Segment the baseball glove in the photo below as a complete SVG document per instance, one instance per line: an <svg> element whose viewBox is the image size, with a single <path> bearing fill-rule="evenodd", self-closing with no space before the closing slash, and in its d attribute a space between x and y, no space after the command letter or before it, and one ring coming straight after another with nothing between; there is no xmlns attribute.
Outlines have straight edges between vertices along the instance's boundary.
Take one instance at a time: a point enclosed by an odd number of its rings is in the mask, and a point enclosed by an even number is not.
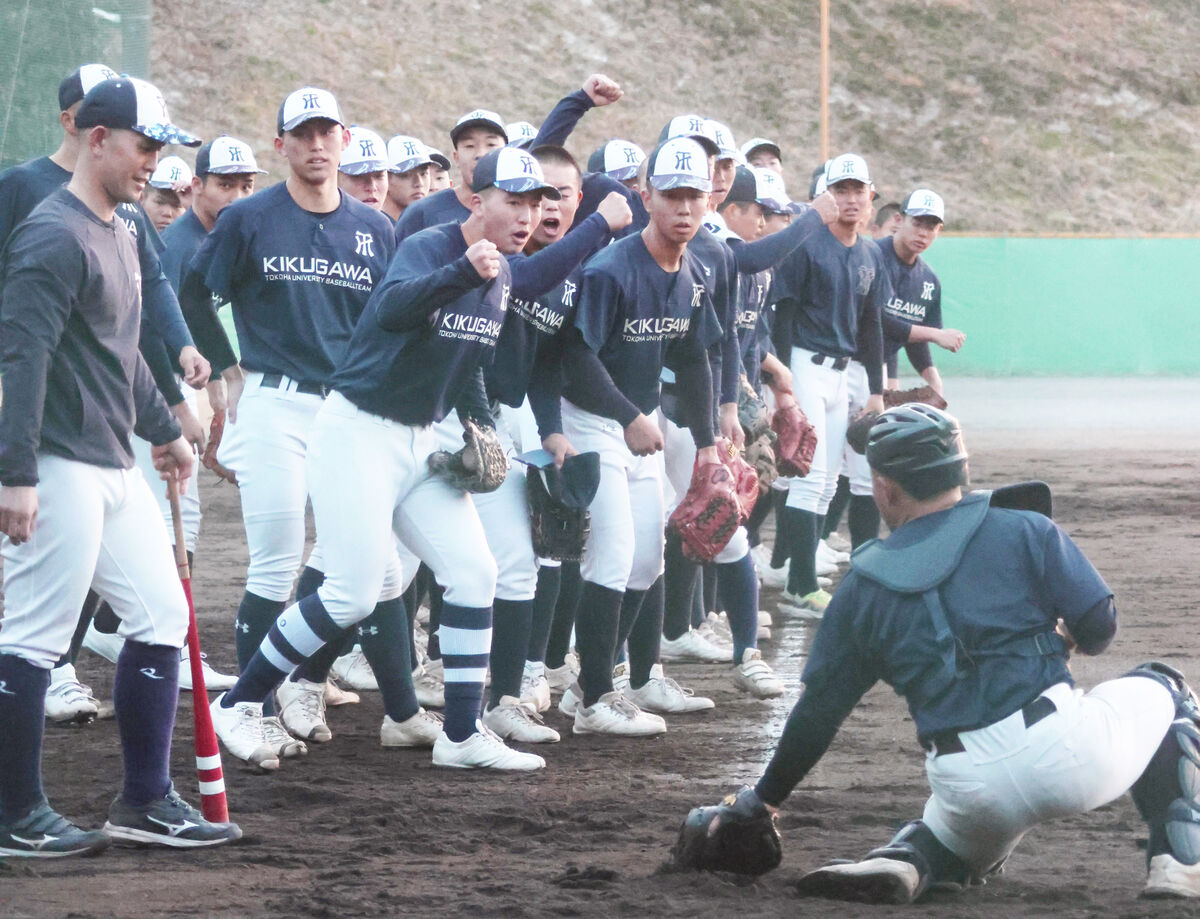
<svg viewBox="0 0 1200 919"><path fill-rule="evenodd" d="M687 493L670 517L669 524L679 534L685 556L695 561L710 562L730 541L741 521L742 508L736 487L735 474L723 463L701 463L697 461Z"/></svg>
<svg viewBox="0 0 1200 919"><path fill-rule="evenodd" d="M739 390L738 403L738 417L748 442L770 433L770 425L768 408L765 402L749 384L746 380L742 380Z"/></svg>
<svg viewBox="0 0 1200 919"><path fill-rule="evenodd" d="M847 428L846 439L847 444L856 452L860 454L865 454L870 430L879 417L878 413L864 410L854 417Z"/></svg>
<svg viewBox="0 0 1200 919"><path fill-rule="evenodd" d="M225 425L226 415L226 410L217 410L213 412L208 440L204 450L200 458L203 465L217 474L221 480L226 480L237 486L237 479L235 473L222 465L217 459L217 454L221 441Z"/></svg>
<svg viewBox="0 0 1200 919"><path fill-rule="evenodd" d="M766 494L772 484L778 476L775 453L770 438L765 434L752 441L748 441L744 453L745 461L755 469L758 480L757 484L760 497Z"/></svg>
<svg viewBox="0 0 1200 919"><path fill-rule="evenodd" d="M744 459L739 450L729 441L722 437L715 442L722 460L733 476L735 492L739 501L740 515L739 523L746 522L753 510L759 495L758 475L754 467Z"/></svg>
<svg viewBox="0 0 1200 919"><path fill-rule="evenodd" d="M889 408L908 403L924 403L939 409L946 409L948 405L947 401L929 385L905 390L884 390L883 397L885 408Z"/></svg>
<svg viewBox="0 0 1200 919"><path fill-rule="evenodd" d="M682 825L677 842L672 850L672 865L679 870L725 871L740 874L758 876L776 868L782 860L782 842L775 819L751 787L744 787L736 794L730 794L719 805L693 808Z"/></svg>
<svg viewBox="0 0 1200 919"><path fill-rule="evenodd" d="M427 462L430 470L456 488L473 493L488 493L498 489L507 476L508 458L494 428L480 426L471 417L462 419L464 448L456 453L437 451L428 456Z"/></svg>
<svg viewBox="0 0 1200 919"><path fill-rule="evenodd" d="M569 507L553 498L548 491L538 469L534 468L528 471L526 478L526 487L530 512L531 531L533 547L537 556L562 561L580 561L590 530L590 518L587 508Z"/></svg>
<svg viewBox="0 0 1200 919"><path fill-rule="evenodd" d="M817 444L816 432L799 406L793 404L783 408L777 408L772 418L771 425L777 436L777 441L775 449L778 469L781 475L804 477L809 473Z"/></svg>

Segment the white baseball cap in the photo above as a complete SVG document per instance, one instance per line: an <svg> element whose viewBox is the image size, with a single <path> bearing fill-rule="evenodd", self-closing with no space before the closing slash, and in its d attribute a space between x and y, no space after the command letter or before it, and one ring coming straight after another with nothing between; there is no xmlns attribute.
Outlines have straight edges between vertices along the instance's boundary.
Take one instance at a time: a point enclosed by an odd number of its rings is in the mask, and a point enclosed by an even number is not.
<svg viewBox="0 0 1200 919"><path fill-rule="evenodd" d="M395 135L387 141L387 149L388 171L395 173L404 173L423 165L432 163L430 152L423 142L415 137L404 135Z"/></svg>
<svg viewBox="0 0 1200 919"><path fill-rule="evenodd" d="M505 132L509 144L527 149L538 134L538 129L531 123L527 121L519 121L506 125Z"/></svg>
<svg viewBox="0 0 1200 919"><path fill-rule="evenodd" d="M314 119L326 119L344 125L344 120L337 102L332 93L327 90L313 87L304 87L287 96L280 108L277 121L277 133L281 135L286 132L291 131L306 121Z"/></svg>
<svg viewBox="0 0 1200 919"><path fill-rule="evenodd" d="M741 145L741 153L747 158L753 153L760 149L765 149L772 153L776 158L782 160L781 149L777 143L769 139L762 137L754 137Z"/></svg>
<svg viewBox="0 0 1200 919"><path fill-rule="evenodd" d="M248 144L227 135L222 135L197 150L195 174L201 176L212 174L232 175L257 173L262 175L267 172L258 167L254 153Z"/></svg>
<svg viewBox="0 0 1200 919"><path fill-rule="evenodd" d="M60 111L65 111L72 105L81 101L94 86L108 79L118 79L119 75L115 71L103 64L84 64L61 81L59 88Z"/></svg>
<svg viewBox="0 0 1200 919"><path fill-rule="evenodd" d="M636 177L639 167L646 157L644 150L636 144L626 140L612 139L594 151L587 162L588 170L594 173L601 172L618 181L626 181Z"/></svg>
<svg viewBox="0 0 1200 919"><path fill-rule="evenodd" d="M689 136L679 136L661 143L650 155L647 171L647 179L651 186L661 191L684 187L694 188L704 192L711 192L712 186L707 150L697 140Z"/></svg>
<svg viewBox="0 0 1200 919"><path fill-rule="evenodd" d="M702 116L693 114L677 115L670 120L660 133L658 140L660 144L668 140L679 137L691 137L701 144L707 155L720 155L720 146L713 135L710 120Z"/></svg>
<svg viewBox="0 0 1200 919"><path fill-rule="evenodd" d="M171 155L161 159L157 167L149 180L149 184L156 188L178 191L190 184L193 177L192 170L180 156Z"/></svg>
<svg viewBox="0 0 1200 919"><path fill-rule="evenodd" d="M929 189L921 188L912 192L905 201L902 210L906 216L932 216L943 222L945 218L945 209L944 202L941 196Z"/></svg>
<svg viewBox="0 0 1200 919"><path fill-rule="evenodd" d="M758 181L759 199L760 203L773 213L802 213L807 206L791 200L787 193L784 181L773 169L749 166Z"/></svg>
<svg viewBox="0 0 1200 919"><path fill-rule="evenodd" d="M746 165L746 160L736 145L731 131L726 125L713 119L707 119L707 133L711 136L718 146L718 159L733 159L738 165Z"/></svg>
<svg viewBox="0 0 1200 919"><path fill-rule="evenodd" d="M503 120L498 113L488 110L476 109L460 117L450 133L452 146L457 146L458 137L469 128L481 127L504 138L506 144L508 139Z"/></svg>
<svg viewBox="0 0 1200 919"><path fill-rule="evenodd" d="M852 153L845 153L832 159L827 166L825 172L826 187L848 180L857 180L871 186L870 174L866 162L862 157Z"/></svg>
<svg viewBox="0 0 1200 919"><path fill-rule="evenodd" d="M556 187L546 182L540 164L530 153L513 146L504 146L490 151L476 162L470 187L472 191L479 192L493 186L509 193L522 194L539 190L544 197L559 200L562 196Z"/></svg>
<svg viewBox="0 0 1200 919"><path fill-rule="evenodd" d="M350 142L343 152L339 164L339 171L347 175L358 175L386 171L389 167L387 146L379 134L363 126L353 125L350 129Z"/></svg>

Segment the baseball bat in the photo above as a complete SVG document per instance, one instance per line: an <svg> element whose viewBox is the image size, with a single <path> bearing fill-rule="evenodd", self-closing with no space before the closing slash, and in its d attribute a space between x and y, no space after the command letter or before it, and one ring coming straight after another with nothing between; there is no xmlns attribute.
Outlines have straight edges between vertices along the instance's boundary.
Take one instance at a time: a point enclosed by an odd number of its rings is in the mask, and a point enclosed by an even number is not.
<svg viewBox="0 0 1200 919"><path fill-rule="evenodd" d="M212 722L202 668L202 660L191 586L190 570L184 539L178 481L172 478L168 483L168 498L171 509L174 534L175 559L189 611L189 621L187 637L192 677L194 729L196 764L202 815L211 822L229 822L229 814L219 747Z"/></svg>

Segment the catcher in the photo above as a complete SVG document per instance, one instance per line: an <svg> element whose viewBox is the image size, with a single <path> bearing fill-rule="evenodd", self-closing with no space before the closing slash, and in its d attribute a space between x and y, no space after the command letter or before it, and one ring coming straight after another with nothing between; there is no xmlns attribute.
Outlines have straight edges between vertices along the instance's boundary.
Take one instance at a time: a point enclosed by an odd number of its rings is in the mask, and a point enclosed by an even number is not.
<svg viewBox="0 0 1200 919"><path fill-rule="evenodd" d="M843 719L875 681L884 679L906 698L925 756L931 794L921 818L904 825L891 841L857 861L831 864L803 876L797 889L804 894L870 902L910 903L932 888L955 889L977 884L999 869L1028 829L1046 820L1099 807L1130 790L1149 828L1147 897L1200 896L1200 722L1196 698L1179 673L1161 664L1145 664L1086 693L1075 688L1066 662L1071 647L1089 655L1103 652L1117 630L1112 592L1070 538L1051 520L1035 512L996 507L987 493L964 494L968 460L956 419L930 406L910 405L885 411L871 431L867 448L876 498L893 534L858 550L825 615L803 675L805 687L768 767L753 789L746 788L720 805L691 812L675 851L678 866L760 873L778 865L781 856L773 822L778 807L824 753Z"/></svg>

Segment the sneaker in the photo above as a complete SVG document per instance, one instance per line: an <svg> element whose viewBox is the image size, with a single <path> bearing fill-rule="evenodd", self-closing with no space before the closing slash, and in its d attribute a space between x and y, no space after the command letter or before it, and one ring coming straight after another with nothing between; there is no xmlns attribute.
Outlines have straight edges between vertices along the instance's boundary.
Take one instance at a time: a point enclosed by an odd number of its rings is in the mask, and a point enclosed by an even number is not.
<svg viewBox="0 0 1200 919"><path fill-rule="evenodd" d="M913 902L921 888L921 878L918 869L910 863L891 858L875 857L863 861L829 865L806 874L795 885L796 892L803 895L878 904L905 904Z"/></svg>
<svg viewBox="0 0 1200 919"><path fill-rule="evenodd" d="M851 542L839 533L835 531L825 538L825 541L829 547L837 552L850 553L852 548Z"/></svg>
<svg viewBox="0 0 1200 919"><path fill-rule="evenodd" d="M850 559L850 552L835 549L829 544L827 540L823 539L818 542L818 556L823 555L830 560L839 565L849 564Z"/></svg>
<svg viewBox="0 0 1200 919"><path fill-rule="evenodd" d="M350 704L356 704L360 702L360 696L353 691L345 689L339 685L334 677L330 674L324 684L323 697L327 707L335 707Z"/></svg>
<svg viewBox="0 0 1200 919"><path fill-rule="evenodd" d="M765 610L759 610L758 615L758 625L769 627L773 625L773 620L769 612Z"/></svg>
<svg viewBox="0 0 1200 919"><path fill-rule="evenodd" d="M575 680L564 692L560 700L558 708L561 713L568 716L575 716L582 702L583 696L583 692L578 680Z"/></svg>
<svg viewBox="0 0 1200 919"><path fill-rule="evenodd" d="M164 798L139 807L128 806L120 795L112 803L104 830L113 839L181 848L192 848L225 844L242 838L242 832L238 825L230 822L211 822L205 819L200 812L181 798L172 785Z"/></svg>
<svg viewBox="0 0 1200 919"><path fill-rule="evenodd" d="M665 676L662 665L656 664L651 668L649 680L641 687L628 689L625 694L638 706L651 712L682 713L706 710L716 708L712 699L696 696L692 690L683 688L674 680Z"/></svg>
<svg viewBox="0 0 1200 919"><path fill-rule="evenodd" d="M435 766L455 768L488 768L513 771L532 771L545 768L545 760L540 756L511 749L504 744L503 740L481 722L476 721L476 732L461 742L452 742L443 731L438 736L433 746L432 760Z"/></svg>
<svg viewBox="0 0 1200 919"><path fill-rule="evenodd" d="M361 645L356 644L350 653L337 658L331 667L331 671L343 684L351 689L359 691L378 691L378 684L374 674L362 651Z"/></svg>
<svg viewBox="0 0 1200 919"><path fill-rule="evenodd" d="M627 695L630 687L629 666L627 662L622 662L615 665L612 674L612 681L614 690Z"/></svg>
<svg viewBox="0 0 1200 919"><path fill-rule="evenodd" d="M825 589L831 587L833 583L831 577L819 576L817 578L818 588Z"/></svg>
<svg viewBox="0 0 1200 919"><path fill-rule="evenodd" d="M683 660L709 662L732 662L732 649L719 646L708 640L696 629L690 629L675 639L670 639L665 636L661 639L660 656L662 660L673 661Z"/></svg>
<svg viewBox="0 0 1200 919"><path fill-rule="evenodd" d="M578 674L565 661L562 666L555 668L546 668L544 674L550 689L554 692L565 692L577 680Z"/></svg>
<svg viewBox="0 0 1200 919"><path fill-rule="evenodd" d="M793 618L812 620L817 620L821 619L832 597L822 587L817 590L804 596L797 595L785 590L779 601L779 611L784 614Z"/></svg>
<svg viewBox="0 0 1200 919"><path fill-rule="evenodd" d="M1151 858L1149 868L1147 882L1140 894L1141 898L1156 899L1180 899L1200 896L1200 865L1188 865L1180 862L1169 853L1164 853Z"/></svg>
<svg viewBox="0 0 1200 919"><path fill-rule="evenodd" d="M581 666L580 659L574 647L572 647L564 656L564 664L572 669L577 678L581 672Z"/></svg>
<svg viewBox="0 0 1200 919"><path fill-rule="evenodd" d="M532 706L536 712L541 713L547 711L551 705L551 687L544 673L540 672L535 673L527 670L523 673L520 689L520 700Z"/></svg>
<svg viewBox="0 0 1200 919"><path fill-rule="evenodd" d="M718 643L732 645L732 632L726 611L719 612L709 612L704 623L699 626L703 634L706 626L710 628Z"/></svg>
<svg viewBox="0 0 1200 919"><path fill-rule="evenodd" d="M92 695L91 690L77 679L73 664L65 664L51 670L51 680L45 696L45 718L58 723L89 723L99 716L99 703Z"/></svg>
<svg viewBox="0 0 1200 919"><path fill-rule="evenodd" d="M222 707L221 702L226 694L222 692L210 705L210 713L215 732L227 750L234 758L266 770L279 769L278 753L268 744L264 734L264 721L261 703L239 702L228 708Z"/></svg>
<svg viewBox="0 0 1200 919"><path fill-rule="evenodd" d="M398 723L385 714L380 730L381 745L385 747L420 747L431 748L443 730L443 718L440 714L428 712L423 708L419 708L416 714L405 720Z"/></svg>
<svg viewBox="0 0 1200 919"><path fill-rule="evenodd" d="M485 725L503 739L523 743L556 743L561 739L559 733L545 724L543 720L533 707L512 696L503 696L498 705L485 710L482 720Z"/></svg>
<svg viewBox="0 0 1200 919"><path fill-rule="evenodd" d="M818 551L815 561L815 574L819 577L828 577L836 574L840 571L838 564L822 557Z"/></svg>
<svg viewBox="0 0 1200 919"><path fill-rule="evenodd" d="M206 691L225 691L233 688L237 681L237 677L232 675L219 673L208 664L207 655L201 651L201 668ZM189 648L186 643L181 650L179 676L178 681L180 690L189 691L193 690Z"/></svg>
<svg viewBox="0 0 1200 919"><path fill-rule="evenodd" d="M98 632L93 621L89 625L83 640L83 646L99 656L115 664L125 641L119 634Z"/></svg>
<svg viewBox="0 0 1200 919"><path fill-rule="evenodd" d="M108 847L110 839L104 832L83 830L64 818L43 801L22 818L11 823L0 821L0 857L57 858L72 856L88 856L98 854Z"/></svg>
<svg viewBox="0 0 1200 919"><path fill-rule="evenodd" d="M732 676L734 685L760 699L773 698L782 695L785 690L784 684L763 659L758 649L748 648L743 652L742 663L733 669Z"/></svg>
<svg viewBox="0 0 1200 919"><path fill-rule="evenodd" d="M427 605L421 605L418 608L415 618L416 622L424 626L428 625L430 618L430 607Z"/></svg>
<svg viewBox="0 0 1200 919"><path fill-rule="evenodd" d="M420 665L413 672L413 686L419 705L428 708L445 708L444 683L442 677L444 672L440 660L434 661L427 659L424 664ZM433 664L437 665L436 671L430 669Z"/></svg>
<svg viewBox="0 0 1200 919"><path fill-rule="evenodd" d="M573 734L610 734L622 736L649 736L666 733L666 722L660 716L644 711L620 693L615 691L602 695L593 706L585 707L580 703L575 711Z"/></svg>
<svg viewBox="0 0 1200 919"><path fill-rule="evenodd" d="M760 625L757 629L756 638L757 642L768 641L772 639L772 633L769 627Z"/></svg>
<svg viewBox="0 0 1200 919"><path fill-rule="evenodd" d="M278 715L269 717L264 717L262 721L264 738L267 744L278 758L290 758L307 755L308 751L307 745L301 740L292 736L283 725Z"/></svg>
<svg viewBox="0 0 1200 919"><path fill-rule="evenodd" d="M787 579L790 565L786 564L778 569L770 566L770 554L769 549L765 555L765 560L760 560L759 556L755 555L755 566L763 588L780 589L786 587Z"/></svg>
<svg viewBox="0 0 1200 919"><path fill-rule="evenodd" d="M329 742L332 738L332 733L327 724L325 715L324 684L302 679L286 678L276 690L279 718L290 735L319 743Z"/></svg>

